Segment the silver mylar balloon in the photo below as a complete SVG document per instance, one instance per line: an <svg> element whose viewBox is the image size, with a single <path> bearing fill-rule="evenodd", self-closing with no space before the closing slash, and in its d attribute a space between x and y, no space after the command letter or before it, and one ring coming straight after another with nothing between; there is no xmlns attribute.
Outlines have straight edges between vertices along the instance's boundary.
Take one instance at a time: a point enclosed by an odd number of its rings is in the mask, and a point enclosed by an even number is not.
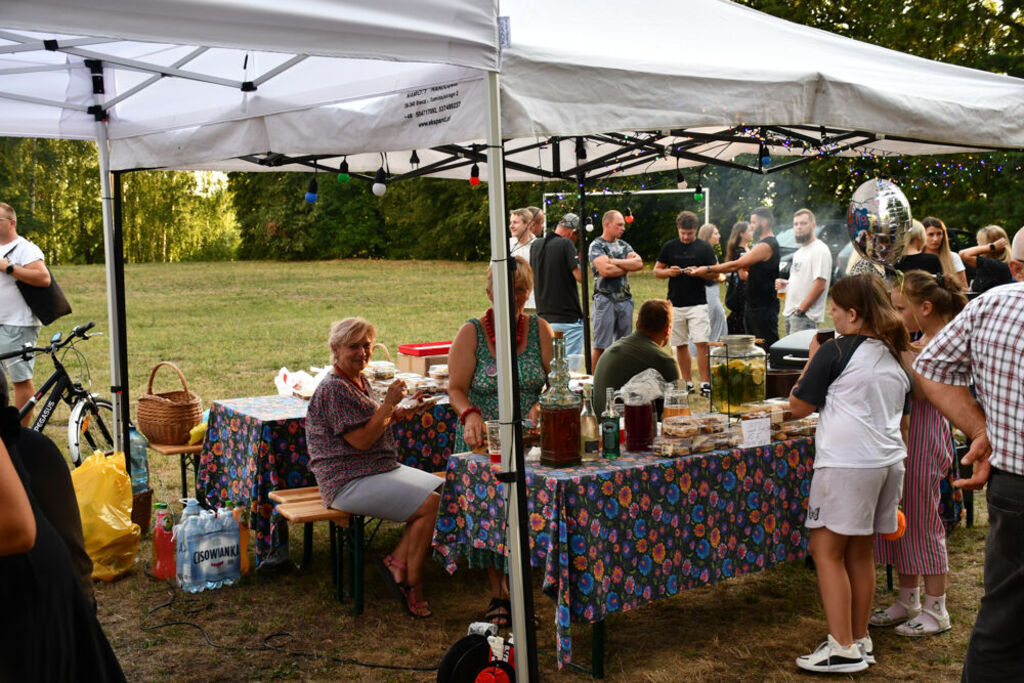
<svg viewBox="0 0 1024 683"><path fill-rule="evenodd" d="M902 257L906 244L906 234L911 226L912 215L909 203L902 191L889 180L873 179L862 183L853 194L848 213L848 231L854 247L864 259L883 266L892 266Z"/></svg>

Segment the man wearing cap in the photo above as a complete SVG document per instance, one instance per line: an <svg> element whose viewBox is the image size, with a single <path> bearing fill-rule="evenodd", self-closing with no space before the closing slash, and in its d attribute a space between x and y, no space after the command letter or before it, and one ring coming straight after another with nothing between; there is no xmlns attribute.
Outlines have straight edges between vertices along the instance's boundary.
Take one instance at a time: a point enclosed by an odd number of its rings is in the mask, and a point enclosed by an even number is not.
<svg viewBox="0 0 1024 683"><path fill-rule="evenodd" d="M621 238L625 229L625 219L620 211L610 210L602 216L602 234L591 243L588 255L594 277L592 366L596 368L597 362L604 350L616 340L631 333L634 307L627 274L643 269L643 259Z"/></svg>
<svg viewBox="0 0 1024 683"><path fill-rule="evenodd" d="M534 270L534 290L538 315L551 324L552 329L562 331L566 342L566 354L583 354L583 317L577 284L581 279L580 263L575 243L578 239L579 219L574 213L566 213L558 223L553 233L548 233L531 243L530 260Z"/></svg>

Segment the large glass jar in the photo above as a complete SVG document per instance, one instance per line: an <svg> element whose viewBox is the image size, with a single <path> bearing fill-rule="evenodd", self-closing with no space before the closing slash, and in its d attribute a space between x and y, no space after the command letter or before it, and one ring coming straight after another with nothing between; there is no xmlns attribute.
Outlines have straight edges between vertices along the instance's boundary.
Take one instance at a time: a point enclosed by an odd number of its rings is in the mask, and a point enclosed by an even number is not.
<svg viewBox="0 0 1024 683"><path fill-rule="evenodd" d="M581 463L580 448L580 419L581 397L569 388L570 377L565 354L565 340L561 331L555 331L553 342L554 352L548 379L548 388L539 398L541 414L541 464L545 466L560 467L577 465Z"/></svg>
<svg viewBox="0 0 1024 683"><path fill-rule="evenodd" d="M722 345L713 347L710 353L711 375L711 396L712 408L719 412L733 415L743 413L745 405L765 400L766 363L764 350L755 345L755 337L751 335L727 335L721 338Z"/></svg>

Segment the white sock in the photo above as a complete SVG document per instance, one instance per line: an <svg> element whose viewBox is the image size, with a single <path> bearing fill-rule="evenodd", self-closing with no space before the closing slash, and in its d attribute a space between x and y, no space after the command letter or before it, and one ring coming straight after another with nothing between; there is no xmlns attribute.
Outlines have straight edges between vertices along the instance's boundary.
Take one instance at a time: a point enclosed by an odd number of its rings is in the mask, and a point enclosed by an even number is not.
<svg viewBox="0 0 1024 683"><path fill-rule="evenodd" d="M925 606L931 611L942 616L946 614L945 595L937 596L932 596L925 593Z"/></svg>
<svg viewBox="0 0 1024 683"><path fill-rule="evenodd" d="M899 600L905 605L912 609L920 609L920 587L916 587L912 589L900 587L900 595Z"/></svg>

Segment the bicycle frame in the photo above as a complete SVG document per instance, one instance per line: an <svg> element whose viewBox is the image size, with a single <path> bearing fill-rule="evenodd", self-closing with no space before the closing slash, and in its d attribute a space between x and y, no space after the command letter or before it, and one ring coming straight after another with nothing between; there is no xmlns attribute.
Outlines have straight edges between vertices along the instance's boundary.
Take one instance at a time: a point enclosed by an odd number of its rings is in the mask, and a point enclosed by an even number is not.
<svg viewBox="0 0 1024 683"><path fill-rule="evenodd" d="M19 418L22 418L34 409L40 399L50 391L48 398L42 405L32 424L31 430L42 432L57 406L62 400L70 406L74 405L74 400L78 395L77 388L58 359L54 355L55 370L41 387L19 410Z"/></svg>

